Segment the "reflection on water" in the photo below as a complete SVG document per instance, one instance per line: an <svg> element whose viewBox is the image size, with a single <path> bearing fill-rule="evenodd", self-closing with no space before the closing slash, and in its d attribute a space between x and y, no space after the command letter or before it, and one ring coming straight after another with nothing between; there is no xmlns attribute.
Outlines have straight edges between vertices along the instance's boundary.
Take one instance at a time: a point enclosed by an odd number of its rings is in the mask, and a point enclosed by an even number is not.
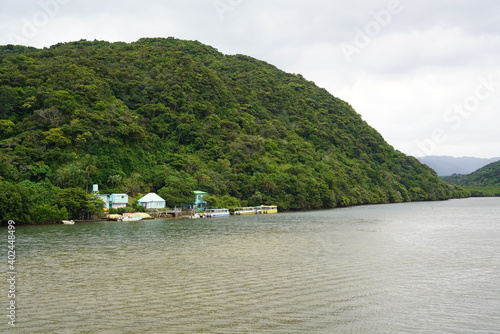
<svg viewBox="0 0 500 334"><path fill-rule="evenodd" d="M16 333L494 333L500 328L500 277L498 272L500 247L500 198L457 200L442 202L368 206L332 210L271 215L245 216L205 220L160 220L133 222L105 222L68 225L17 227L18 308Z"/></svg>

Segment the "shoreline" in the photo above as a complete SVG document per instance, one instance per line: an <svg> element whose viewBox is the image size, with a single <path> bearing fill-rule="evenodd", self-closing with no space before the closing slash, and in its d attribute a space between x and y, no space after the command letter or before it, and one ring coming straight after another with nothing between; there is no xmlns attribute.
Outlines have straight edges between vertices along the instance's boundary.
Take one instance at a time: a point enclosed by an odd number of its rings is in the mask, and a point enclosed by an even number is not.
<svg viewBox="0 0 500 334"><path fill-rule="evenodd" d="M20 223L16 221L16 225L19 226L30 226L53 225L66 225L61 222L63 221L47 222L38 222L24 223ZM119 221L112 220L108 220L105 218L95 218L97 219L83 220L74 220L75 224L87 223L110 222L117 222ZM183 216L173 217L166 217L147 219L142 219L146 221L149 220L165 220L189 218L189 215L181 215ZM3 221L0 225L0 227L7 227L7 222L3 223Z"/></svg>
<svg viewBox="0 0 500 334"><path fill-rule="evenodd" d="M458 199L470 199L487 198L491 198L500 197L500 196L468 196L470 197L457 198L453 198L438 200L432 200L414 201L391 203L367 203L345 206L338 207L332 208L316 209L306 210L294 210L280 211L280 213L289 212L312 211L317 211L327 210L338 209L361 206L372 205L380 205L401 204L405 203L426 202L439 202ZM16 221L16 226L28 226L51 225L65 225L60 221L55 222L29 223L20 223ZM75 224L82 223L109 222L117 222L112 220L108 220L105 218L95 218L97 219L85 220L74 220ZM191 216L189 214L176 217L170 216L166 217L147 219L143 220L157 220L159 219L164 220L183 219L187 219ZM5 222L1 222L0 227L7 227L7 221Z"/></svg>

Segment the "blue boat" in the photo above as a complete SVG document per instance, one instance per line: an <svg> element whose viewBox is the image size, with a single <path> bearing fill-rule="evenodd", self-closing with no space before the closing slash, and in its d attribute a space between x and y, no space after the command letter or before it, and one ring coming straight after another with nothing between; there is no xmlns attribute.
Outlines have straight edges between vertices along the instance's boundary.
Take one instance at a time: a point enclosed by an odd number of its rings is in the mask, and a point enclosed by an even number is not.
<svg viewBox="0 0 500 334"><path fill-rule="evenodd" d="M206 209L204 213L204 217L207 218L227 217L231 216L230 215L229 209L225 208L223 209Z"/></svg>

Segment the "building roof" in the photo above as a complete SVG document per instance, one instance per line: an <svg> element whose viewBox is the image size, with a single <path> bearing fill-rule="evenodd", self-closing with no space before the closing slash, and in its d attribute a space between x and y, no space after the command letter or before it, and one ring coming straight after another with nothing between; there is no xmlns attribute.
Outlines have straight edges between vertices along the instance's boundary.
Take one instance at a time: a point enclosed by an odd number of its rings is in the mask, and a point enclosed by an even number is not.
<svg viewBox="0 0 500 334"><path fill-rule="evenodd" d="M138 202L164 202L166 201L155 193L148 193L148 194L138 200Z"/></svg>

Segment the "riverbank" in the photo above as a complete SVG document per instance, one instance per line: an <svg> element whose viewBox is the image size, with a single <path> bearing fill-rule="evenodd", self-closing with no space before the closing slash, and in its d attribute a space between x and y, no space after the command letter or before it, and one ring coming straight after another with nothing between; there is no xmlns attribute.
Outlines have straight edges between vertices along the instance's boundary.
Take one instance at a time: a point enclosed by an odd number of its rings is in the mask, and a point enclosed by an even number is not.
<svg viewBox="0 0 500 334"><path fill-rule="evenodd" d="M324 210L328 210L349 207L354 207L370 205L379 205L392 204L405 203L428 202L433 202L446 201L455 199L478 198L485 197L483 198L492 197L500 197L500 194L472 194L471 196L465 197L454 198L439 200L431 201L433 200L414 201L406 202L384 203L365 203L343 206L332 208L326 208L313 210L313 211ZM159 216L153 216L153 219L177 219L190 218L191 213L185 212L176 216L175 214L163 214ZM17 226L40 225L53 225L62 224L62 221L36 222L27 223L23 223L16 221ZM107 221L104 215L100 218L85 220L73 220L77 223L85 223L101 221ZM306 212L312 210L286 210L284 211L280 209L279 212ZM7 221L3 221L5 222L0 222L0 227L7 227Z"/></svg>
<svg viewBox="0 0 500 334"><path fill-rule="evenodd" d="M65 225L60 221L38 222L33 222L27 223L15 221L17 226L29 226L52 225ZM188 213L184 215L176 216L170 216L154 217L150 219L143 219L146 220L166 220L183 219L191 217ZM112 220L108 220L105 218L94 218L96 219L80 220L72 220L77 224L85 223L106 222L117 222ZM8 227L7 221L0 223L0 227Z"/></svg>

